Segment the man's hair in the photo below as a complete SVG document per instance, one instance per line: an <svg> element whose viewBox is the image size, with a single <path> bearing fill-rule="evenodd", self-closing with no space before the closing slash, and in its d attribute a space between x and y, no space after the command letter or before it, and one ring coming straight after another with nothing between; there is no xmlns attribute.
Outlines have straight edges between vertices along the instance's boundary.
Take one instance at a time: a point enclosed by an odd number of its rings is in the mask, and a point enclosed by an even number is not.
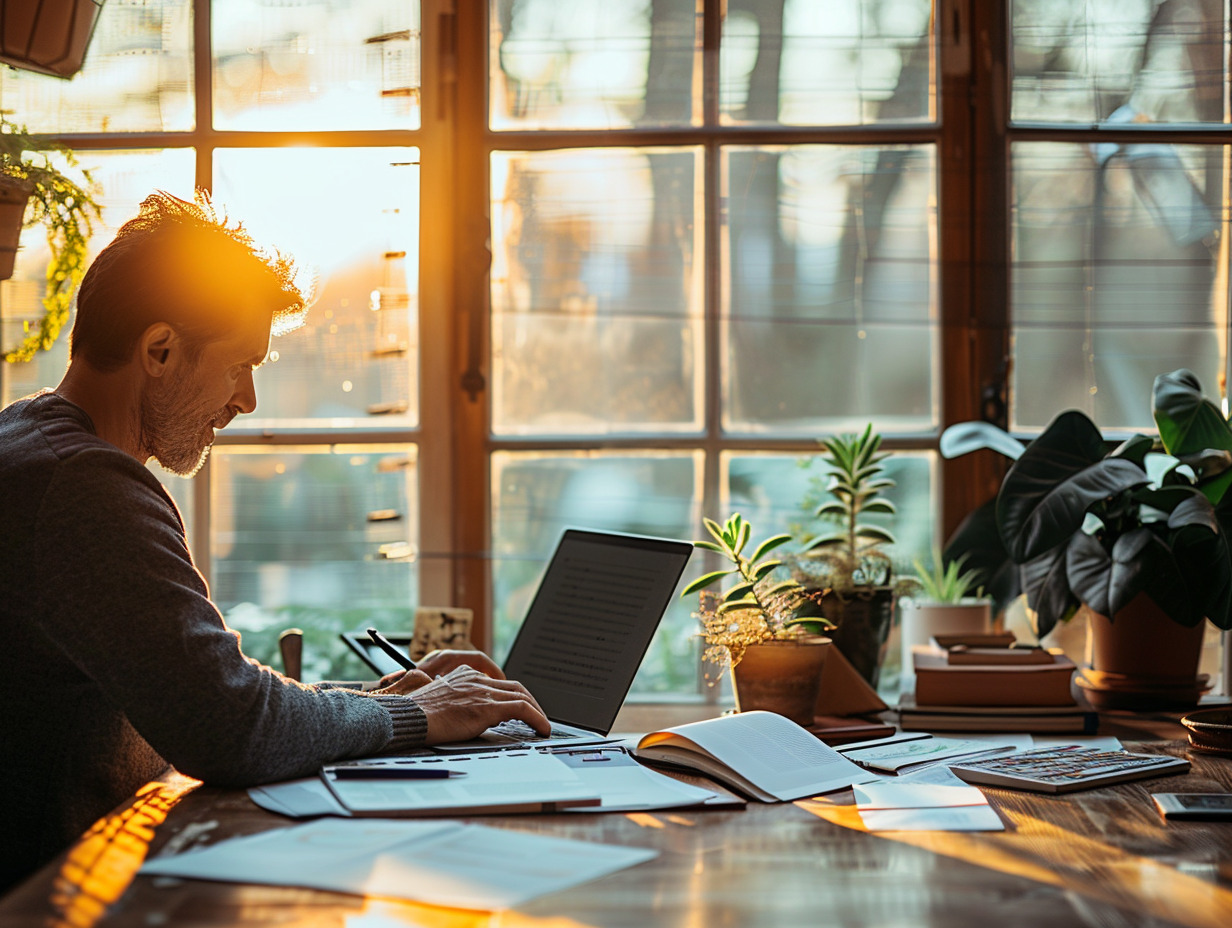
<svg viewBox="0 0 1232 928"><path fill-rule="evenodd" d="M273 335L281 335L301 325L310 304L311 285L301 287L296 280L298 270L293 259L275 250L262 250L240 223L216 212L205 191L198 190L193 203L159 190L142 201L138 215L123 225L112 242L99 254L85 275L77 296L77 313L70 341L71 357L79 357L100 371L116 370L128 362L143 331L159 321L172 325L186 342L191 355L197 355L207 342L228 336L250 321L242 317L253 294L268 311Z"/></svg>

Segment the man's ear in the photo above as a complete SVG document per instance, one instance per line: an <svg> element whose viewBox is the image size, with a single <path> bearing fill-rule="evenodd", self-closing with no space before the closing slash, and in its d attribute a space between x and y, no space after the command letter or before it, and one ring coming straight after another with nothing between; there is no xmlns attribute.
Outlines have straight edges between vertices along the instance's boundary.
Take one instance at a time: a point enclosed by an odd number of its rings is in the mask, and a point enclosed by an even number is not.
<svg viewBox="0 0 1232 928"><path fill-rule="evenodd" d="M138 358L145 373L153 377L162 377L167 369L169 360L175 352L181 348L181 340L173 327L167 323L160 322L151 325L142 334L138 343Z"/></svg>

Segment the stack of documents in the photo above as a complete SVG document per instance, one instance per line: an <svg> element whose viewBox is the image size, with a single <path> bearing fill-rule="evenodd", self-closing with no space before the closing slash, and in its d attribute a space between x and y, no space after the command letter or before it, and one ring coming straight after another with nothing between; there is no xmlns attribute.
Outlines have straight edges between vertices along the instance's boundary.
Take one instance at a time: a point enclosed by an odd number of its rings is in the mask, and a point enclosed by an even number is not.
<svg viewBox="0 0 1232 928"><path fill-rule="evenodd" d="M430 822L322 819L316 822L225 841L205 849L145 863L141 874L299 887L410 900L436 905L490 911L510 908L547 893L558 891L655 858L657 851L576 841L442 820Z"/></svg>

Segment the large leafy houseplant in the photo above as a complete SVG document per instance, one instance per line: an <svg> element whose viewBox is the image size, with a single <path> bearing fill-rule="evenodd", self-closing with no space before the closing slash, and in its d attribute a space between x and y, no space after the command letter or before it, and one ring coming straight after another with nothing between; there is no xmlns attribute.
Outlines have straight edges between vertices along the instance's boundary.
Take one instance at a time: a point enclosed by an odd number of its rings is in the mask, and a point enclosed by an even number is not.
<svg viewBox="0 0 1232 928"><path fill-rule="evenodd" d="M1182 370L1156 378L1153 407L1164 453L1156 452L1154 439L1139 434L1112 448L1089 418L1077 411L1063 412L1027 447L987 423L965 423L948 431L941 446L948 457L980 447L994 447L1016 458L995 500L995 529L1009 561L1017 565L1023 590L1041 638L1081 605L1112 619L1143 593L1171 620L1183 626L1196 627L1205 617L1221 628L1232 628L1232 565L1227 534L1232 434L1227 420L1203 395L1193 373Z"/></svg>
<svg viewBox="0 0 1232 928"><path fill-rule="evenodd" d="M50 251L43 300L43 314L34 327L27 324L23 341L4 355L6 362L29 361L38 352L52 346L69 317L73 295L85 272L88 241L101 211L88 172L80 172L85 183L80 183L57 167L53 157L54 152L70 167L76 164L72 153L61 146L53 145L8 121L0 120L0 186L14 205L12 216L18 226L11 238L11 248L15 250L20 227L42 225ZM8 251L9 263L4 278L12 274L12 251Z"/></svg>

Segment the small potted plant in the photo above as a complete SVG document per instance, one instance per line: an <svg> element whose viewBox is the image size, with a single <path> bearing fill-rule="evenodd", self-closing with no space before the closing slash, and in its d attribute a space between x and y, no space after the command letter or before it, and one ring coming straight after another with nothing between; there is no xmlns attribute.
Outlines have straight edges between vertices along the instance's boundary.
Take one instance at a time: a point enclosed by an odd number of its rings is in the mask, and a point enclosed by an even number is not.
<svg viewBox="0 0 1232 928"><path fill-rule="evenodd" d="M870 423L861 434L831 436L822 443L821 459L829 466L826 500L815 508L815 516L834 525L832 529L805 539L801 554L791 559L793 574L819 606L819 613L835 625L830 637L864 679L876 687L894 614L895 597L914 588L913 579L894 580L894 565L886 548L896 540L887 528L864 520L870 514L895 515L896 506L882 494L896 483L884 474L883 464L889 453L880 451L881 439Z"/></svg>
<svg viewBox="0 0 1232 928"><path fill-rule="evenodd" d="M1155 440L1139 434L1112 448L1089 418L1077 410L1062 413L1018 455L997 496L994 521L1008 557L1018 567L1028 608L1040 637L1082 609L1089 622L1094 666L1081 681L1094 701L1103 706L1150 708L1193 705L1202 691L1197 669L1206 618L1222 629L1232 628L1232 563L1226 526L1232 511L1227 492L1232 464L1232 428L1215 406L1204 399L1193 373L1182 370L1156 378L1153 407L1164 453L1154 452ZM1003 438L982 445L976 435L994 429L986 424L977 431L964 424L963 450L1001 446Z"/></svg>
<svg viewBox="0 0 1232 928"><path fill-rule="evenodd" d="M43 303L44 312L36 326L27 326L23 342L4 353L6 362L30 360L38 350L50 349L69 316L73 294L84 273L89 238L100 213L88 172L81 172L83 183L78 182L55 166L51 153L56 150L70 167L75 163L72 152L27 133L25 129L0 118L0 280L11 277L22 227L43 226L50 252Z"/></svg>
<svg viewBox="0 0 1232 928"><path fill-rule="evenodd" d="M808 600L799 582L774 577L782 562L767 555L792 539L788 534L778 534L763 541L746 557L752 533L751 525L737 512L722 525L708 518L703 521L712 540L699 540L696 546L720 554L732 566L704 574L685 588L682 597L700 593L699 616L707 648L703 659L732 671L733 689L739 711L759 709L777 712L802 725L812 725L829 639L819 634L831 626L825 619L800 614L800 606ZM727 578L735 582L721 595L703 592Z"/></svg>
<svg viewBox="0 0 1232 928"><path fill-rule="evenodd" d="M941 551L934 550L930 567L917 559L914 564L918 589L900 600L902 672L905 676L912 674L912 647L928 644L933 635L951 633L979 633L991 630L991 601L983 595L978 570L964 569L966 557L946 561Z"/></svg>

